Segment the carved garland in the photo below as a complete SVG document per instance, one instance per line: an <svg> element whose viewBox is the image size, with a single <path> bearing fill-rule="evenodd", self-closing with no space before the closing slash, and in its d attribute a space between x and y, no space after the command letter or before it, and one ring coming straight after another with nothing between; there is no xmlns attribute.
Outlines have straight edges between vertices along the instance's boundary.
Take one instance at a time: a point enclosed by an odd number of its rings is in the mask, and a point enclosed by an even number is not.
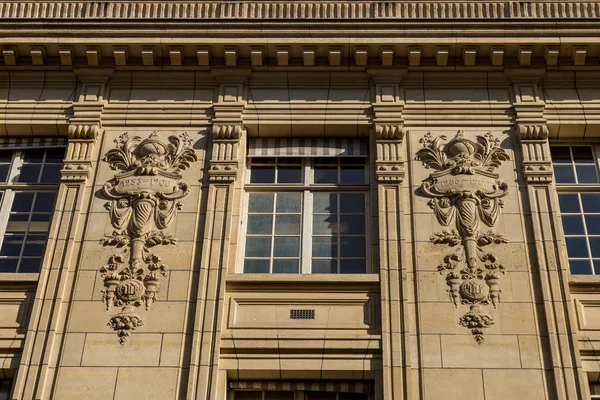
<svg viewBox="0 0 600 400"><path fill-rule="evenodd" d="M503 265L499 263L494 255L483 248L492 243L500 244L509 242L504 238L490 230L486 234L480 230L481 223L492 228L498 219L503 204L501 199L508 193L507 184L498 180L499 175L495 171L503 161L510 160L505 151L499 147L499 140L489 132L484 136L477 136L477 142L465 138L460 130L454 138L444 145L445 136L432 137L429 132L419 141L425 146L416 153L416 159L422 161L425 167L437 170L424 180L420 188L421 194L431 198L429 204L441 225L448 226L454 221L456 229L435 233L430 240L432 244L446 244L457 249L444 257L444 261L438 268L441 274L445 274L450 296L456 307L460 304L470 305L470 310L459 319L459 324L471 330L477 342L481 344L483 340L484 329L494 324L493 317L483 311L483 306L491 303L495 309L500 299L500 275L505 273Z"/></svg>
<svg viewBox="0 0 600 400"><path fill-rule="evenodd" d="M156 131L144 140L137 136L130 137L126 132L115 140L116 148L107 152L103 160L110 164L111 169L119 171L103 188L103 192L111 201L105 205L109 211L111 223L115 231L100 241L106 246L114 246L122 251L111 256L107 264L100 269L104 281L103 300L108 310L113 306L122 307L121 313L110 318L108 325L117 331L120 343L124 344L128 340L130 333L143 325L143 320L136 312L136 307L144 305L147 310L156 299L167 270L159 257L149 251L152 246L175 244L176 238L164 232L172 222L181 206L180 200L189 194L188 185L182 182L180 172L190 167L197 160L190 137L185 133L180 136L170 136L167 143L161 140Z"/></svg>

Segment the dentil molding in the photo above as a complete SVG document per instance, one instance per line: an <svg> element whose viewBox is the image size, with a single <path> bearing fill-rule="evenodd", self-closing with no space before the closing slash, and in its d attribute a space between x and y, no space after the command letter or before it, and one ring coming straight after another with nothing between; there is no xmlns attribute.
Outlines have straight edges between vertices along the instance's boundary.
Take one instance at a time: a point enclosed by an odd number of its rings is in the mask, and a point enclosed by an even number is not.
<svg viewBox="0 0 600 400"><path fill-rule="evenodd" d="M189 194L188 184L182 182L180 172L190 167L198 159L192 147L192 141L187 134L169 137L167 142L160 139L157 131L145 139L125 133L115 140L116 147L107 152L103 159L118 173L103 186L103 193L111 200L107 205L114 232L100 241L106 246L114 246L121 251L113 254L101 271L104 282L103 299L108 310L113 306L122 307L120 313L110 318L108 325L117 331L121 345L128 340L130 333L143 325L143 320L136 312L136 308L143 305L147 310L156 299L167 271L166 266L158 256L149 250L154 246L176 244L176 238L164 231L171 225L181 204L179 200Z"/></svg>
<svg viewBox="0 0 600 400"><path fill-rule="evenodd" d="M460 130L453 139L445 144L446 136L433 137L429 132L420 140L424 147L416 152L416 159L422 161L426 168L436 169L422 184L420 188L421 195L431 198L429 205L433 210L438 222L443 226L449 226L454 223L455 229L447 230L434 234L429 241L434 244L446 244L457 249L444 257L444 262L437 267L441 274L445 274L451 300L456 305L463 304L471 306L469 311L458 320L460 325L471 330L477 342L481 344L483 340L484 329L494 324L493 317L484 311L484 306L491 304L496 308L500 299L500 275L505 273L504 267L491 252L484 249L486 245L508 243L506 239L492 231L485 232L480 228L484 225L493 228L499 217L501 208L503 204L501 198L508 194L508 185L499 180L499 176L495 171L503 162L509 160L507 153L499 146L499 140L490 133L477 137L476 141L467 139Z"/></svg>
<svg viewBox="0 0 600 400"><path fill-rule="evenodd" d="M118 0L98 1L0 1L0 19L36 19L71 20L75 19L144 20L182 20L186 19L205 20L243 19L254 20L295 20L308 19L315 20L342 19L346 20L367 19L425 19L446 20L451 19L484 20L507 19L526 19L531 20L596 18L600 17L600 4L596 1L476 1L403 1L399 0L377 1L366 0L349 2L332 0L316 1L269 1L265 0L243 1L176 1Z"/></svg>

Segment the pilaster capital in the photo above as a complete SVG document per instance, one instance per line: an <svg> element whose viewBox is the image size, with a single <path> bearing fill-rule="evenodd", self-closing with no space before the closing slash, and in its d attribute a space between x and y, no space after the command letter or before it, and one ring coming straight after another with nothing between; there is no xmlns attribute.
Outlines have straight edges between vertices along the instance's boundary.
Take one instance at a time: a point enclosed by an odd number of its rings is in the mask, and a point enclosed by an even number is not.
<svg viewBox="0 0 600 400"><path fill-rule="evenodd" d="M537 81L533 80L527 81L524 78L517 81L514 86L514 95L513 108L516 114L515 125L515 130L519 138L522 147L523 159L523 174L528 184L550 184L553 178L553 174L548 142L549 132L544 115L545 104L540 95Z"/></svg>
<svg viewBox="0 0 600 400"><path fill-rule="evenodd" d="M374 87L372 108L373 116L373 130L376 146L376 175L379 183L401 183L404 176L404 169L402 155L402 143L404 132L402 113L404 105L402 89L399 84L404 74L400 71L395 73L385 70L375 70L374 79L375 83Z"/></svg>
<svg viewBox="0 0 600 400"><path fill-rule="evenodd" d="M241 76L225 76L229 79L223 79L219 89L218 100L213 106L214 116L212 120L211 136L212 144L212 153L210 161L209 178L211 182L234 182L238 175L240 151L240 144L245 133L242 116L246 102L245 97L245 85L239 80Z"/></svg>

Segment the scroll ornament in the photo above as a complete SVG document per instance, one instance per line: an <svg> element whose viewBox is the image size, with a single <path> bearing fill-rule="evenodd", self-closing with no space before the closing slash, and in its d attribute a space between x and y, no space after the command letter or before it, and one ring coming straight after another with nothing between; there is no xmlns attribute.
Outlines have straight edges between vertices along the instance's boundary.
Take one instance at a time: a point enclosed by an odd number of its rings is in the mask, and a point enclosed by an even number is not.
<svg viewBox="0 0 600 400"><path fill-rule="evenodd" d="M450 297L456 307L460 304L470 305L470 310L459 319L459 325L470 329L479 345L483 342L484 329L494 324L493 317L484 312L484 306L491 304L495 309L500 299L500 275L505 273L504 266L497 260L495 255L484 249L486 245L508 243L505 238L491 230L487 232L481 231L482 224L491 228L496 224L503 204L501 198L508 194L507 184L498 180L499 176L495 171L509 157L503 149L499 147L499 140L489 132L483 136L477 136L476 141L466 139L460 130L453 139L446 143L446 136L440 136L433 138L429 132L420 141L424 146L416 154L416 159L421 161L425 166L436 170L421 184L420 192L431 199L428 204L432 208L439 223L444 226L449 226L454 222L455 229L447 230L434 234L429 240L434 244L446 244L457 249L445 256L444 261L438 268L441 274L445 275Z"/></svg>
<svg viewBox="0 0 600 400"><path fill-rule="evenodd" d="M111 235L107 235L100 241L106 246L114 246L122 251L112 255L107 264L100 269L104 282L103 299L108 311L112 306L122 307L120 313L110 319L108 325L116 331L121 344L126 343L131 332L142 326L144 322L135 309L143 305L147 311L156 298L168 269L158 256L149 250L154 246L176 244L176 237L164 232L171 224L181 206L180 200L189 194L188 184L182 183L180 172L190 167L198 159L192 147L192 139L186 134L168 137L168 144L160 139L156 131L145 139L125 133L115 140L116 148L107 152L102 161L110 163L110 168L119 172L103 186L103 192L111 201L106 204L114 231Z"/></svg>

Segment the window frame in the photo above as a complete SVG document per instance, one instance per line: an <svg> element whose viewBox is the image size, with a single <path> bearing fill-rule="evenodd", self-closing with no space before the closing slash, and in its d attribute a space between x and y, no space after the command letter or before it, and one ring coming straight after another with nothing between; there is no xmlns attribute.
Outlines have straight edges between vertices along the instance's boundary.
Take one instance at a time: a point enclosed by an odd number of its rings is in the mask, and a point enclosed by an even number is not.
<svg viewBox="0 0 600 400"><path fill-rule="evenodd" d="M572 235L566 233L562 221L562 216L579 215L585 220L585 215L579 194L596 193L600 194L600 143L581 140L575 140L569 141L561 140L559 141L552 141L549 143L550 151L549 155L554 177L554 183L556 190L556 200L558 216L561 221L561 230L562 238L566 248L566 239L569 237L585 237L588 254L588 258L574 257L569 257L568 252L565 251L570 275L581 276L600 276L600 273L596 273L594 266L594 259L589 242L589 237L594 237L599 235L589 235L585 221L583 222L584 226L584 234ZM579 164L573 159L573 147L591 147L594 159L593 163L588 165L594 165L596 170L597 183L578 183L579 180L575 166ZM573 194L578 195L578 199L580 210L579 214L573 213L564 213L560 210L559 197L562 194ZM572 165L575 183L560 183L556 181L554 170L554 165ZM569 147L571 158L571 163L553 163L551 149L552 147ZM587 260L590 262L591 274L580 274L571 272L570 260Z"/></svg>
<svg viewBox="0 0 600 400"><path fill-rule="evenodd" d="M0 182L0 191L2 195L0 199L0 250L5 242L8 224L16 193L22 192L27 193L35 193L34 197L41 192L55 194L55 204L60 184L60 180L55 183L40 183L14 182L19 175L25 160L24 156L27 150L32 150L41 149L45 150L38 178L39 180L46 164L47 153L46 150L51 149L64 149L66 153L66 146L48 146L44 147L30 146L32 147L12 148L0 149L13 152L8 172L6 182ZM2 271L0 274L5 273L33 273L37 274L41 270L52 222L53 212L52 210L48 224L48 232L46 232L46 242L43 253L40 260L40 265L37 272L21 272L21 264L23 259L28 257L23 255L27 240L23 241L20 253L18 257L18 263L15 271ZM27 222L27 236L31 235L29 229L32 223L31 216ZM13 257L0 256L0 258L16 258ZM64 161L64 156L61 162L61 169ZM32 214L33 210L28 213Z"/></svg>
<svg viewBox="0 0 600 400"><path fill-rule="evenodd" d="M321 275L362 275L372 273L372 254L371 221L372 217L371 200L371 179L369 154L364 156L334 157L324 157L328 158L362 158L365 162L365 183L361 185L328 184L314 183L314 167L315 161L322 157L295 157L302 159L302 183L276 183L277 174L275 174L275 183L250 183L252 167L252 157L245 157L246 166L244 179L242 212L240 220L237 259L235 273L251 275L261 275L257 273L245 273L244 268L247 232L249 201L250 194L262 192L271 193L287 193L298 192L302 194L300 240L300 264L298 273L277 273L269 272L263 274L290 275L304 275L308 274ZM339 273L339 261L337 273L312 273L313 199L313 193L357 193L364 194L365 200L365 271L361 273ZM272 271L273 250L271 248L270 267ZM338 161L338 178L341 164ZM338 261L340 250L338 245ZM284 157L270 157L275 159Z"/></svg>

